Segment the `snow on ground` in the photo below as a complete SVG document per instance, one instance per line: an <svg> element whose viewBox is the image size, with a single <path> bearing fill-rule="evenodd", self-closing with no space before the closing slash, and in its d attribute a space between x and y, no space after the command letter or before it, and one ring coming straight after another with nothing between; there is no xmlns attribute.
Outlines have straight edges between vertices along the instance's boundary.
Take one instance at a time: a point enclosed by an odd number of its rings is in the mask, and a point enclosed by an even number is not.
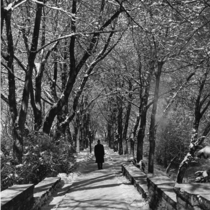
<svg viewBox="0 0 210 210"><path fill-rule="evenodd" d="M75 155L76 161L76 168L74 172L69 174L63 173L58 174L58 177L61 177L62 182L62 186L59 188L55 190L51 197L48 201L41 209L42 210L55 210L57 205L64 197L66 193L72 185L76 178L81 175L81 171L84 167L85 169L86 164L93 156L94 155L89 153L89 149L86 149Z"/></svg>
<svg viewBox="0 0 210 210"><path fill-rule="evenodd" d="M95 161L94 155L89 153L89 149L83 151L78 154L76 158L77 166L76 170L68 176L64 174L60 174L64 183L62 187L54 193L52 198L49 201L41 210L48 210L75 209L92 209L90 210L99 209L127 209L131 210L142 209L149 209L148 205L130 182L122 175L121 170L121 163L126 162L131 158L127 155L119 156L117 153L110 149L105 145L105 161L103 170L98 170Z"/></svg>

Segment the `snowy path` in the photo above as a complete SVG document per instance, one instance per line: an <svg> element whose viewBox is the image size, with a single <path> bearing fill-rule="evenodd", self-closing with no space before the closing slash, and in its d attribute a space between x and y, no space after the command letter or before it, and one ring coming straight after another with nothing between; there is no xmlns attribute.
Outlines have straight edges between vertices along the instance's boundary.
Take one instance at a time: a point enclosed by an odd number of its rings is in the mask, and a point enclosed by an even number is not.
<svg viewBox="0 0 210 210"><path fill-rule="evenodd" d="M93 210L107 209L132 210L140 209L145 210L149 209L148 205L134 187L129 182L126 178L122 176L121 169L121 165L123 160L120 156L116 154L106 147L105 148L106 152L104 168L103 170L97 170L97 165L96 165L94 157L89 159L86 163L81 165L80 170L79 176L76 177L72 185L69 189L69 191L58 200L56 206L50 208L46 206L41 210L51 209L64 210L82 210L86 209Z"/></svg>

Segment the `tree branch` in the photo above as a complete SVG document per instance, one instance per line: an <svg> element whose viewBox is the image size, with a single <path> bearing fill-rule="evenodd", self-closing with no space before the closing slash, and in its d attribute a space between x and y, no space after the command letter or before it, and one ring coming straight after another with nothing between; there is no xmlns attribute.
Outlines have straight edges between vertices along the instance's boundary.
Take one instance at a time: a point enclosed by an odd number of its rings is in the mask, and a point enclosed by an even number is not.
<svg viewBox="0 0 210 210"><path fill-rule="evenodd" d="M9 99L2 93L1 92L1 97L3 101L5 101L9 106Z"/></svg>
<svg viewBox="0 0 210 210"><path fill-rule="evenodd" d="M210 105L210 99L208 102L201 112L201 116L203 116L203 115L206 111L207 109Z"/></svg>
<svg viewBox="0 0 210 210"><path fill-rule="evenodd" d="M189 75L186 79L186 80L179 88L174 94L170 100L170 101L163 112L164 113L165 113L174 101L175 98L178 94L184 87L188 82L195 74L195 71Z"/></svg>
<svg viewBox="0 0 210 210"><path fill-rule="evenodd" d="M19 6L27 1L28 0L15 0L15 1L9 4L8 5L8 6L4 8L6 11L13 10Z"/></svg>

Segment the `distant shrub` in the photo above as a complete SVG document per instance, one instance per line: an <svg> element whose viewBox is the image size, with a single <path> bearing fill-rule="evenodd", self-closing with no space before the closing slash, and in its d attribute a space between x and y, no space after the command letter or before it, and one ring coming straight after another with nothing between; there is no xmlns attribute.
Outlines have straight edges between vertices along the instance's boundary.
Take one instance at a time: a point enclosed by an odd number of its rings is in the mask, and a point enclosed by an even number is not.
<svg viewBox="0 0 210 210"><path fill-rule="evenodd" d="M184 115L179 115L175 112L173 112L170 116L170 118L166 119L166 122L161 125L158 131L157 137L156 150L156 158L157 162L165 167L167 167L170 161L176 156L178 156L175 163L178 167L179 164L182 160L188 150L190 140L190 136L191 126L189 118Z"/></svg>

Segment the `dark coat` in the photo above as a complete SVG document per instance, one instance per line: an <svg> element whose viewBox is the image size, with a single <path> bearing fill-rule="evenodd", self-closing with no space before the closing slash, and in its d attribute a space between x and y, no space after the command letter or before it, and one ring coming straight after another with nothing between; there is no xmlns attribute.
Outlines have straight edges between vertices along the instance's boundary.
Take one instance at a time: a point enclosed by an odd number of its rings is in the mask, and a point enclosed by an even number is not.
<svg viewBox="0 0 210 210"><path fill-rule="evenodd" d="M102 144L97 144L94 149L94 153L96 158L96 163L103 163L104 161L104 156L105 152L104 154L104 148Z"/></svg>

